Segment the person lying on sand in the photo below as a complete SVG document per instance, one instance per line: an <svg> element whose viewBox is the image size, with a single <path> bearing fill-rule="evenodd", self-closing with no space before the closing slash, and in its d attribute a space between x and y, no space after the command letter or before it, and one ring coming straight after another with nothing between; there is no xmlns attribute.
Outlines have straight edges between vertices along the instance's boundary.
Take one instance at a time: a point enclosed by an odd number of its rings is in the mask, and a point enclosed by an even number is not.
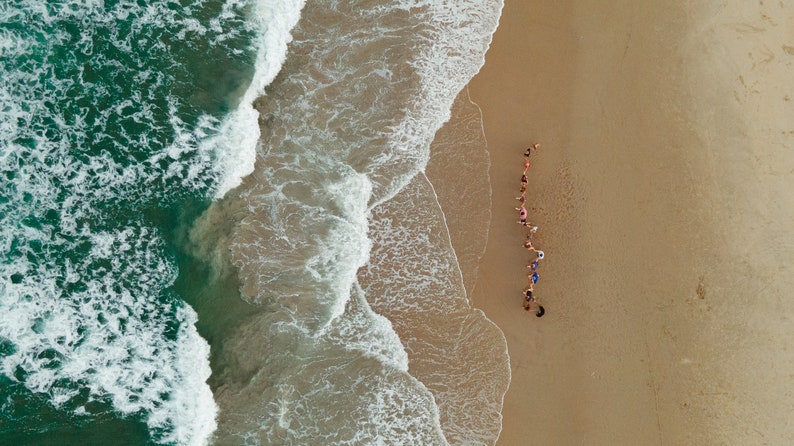
<svg viewBox="0 0 794 446"><path fill-rule="evenodd" d="M541 305L532 304L527 302L523 305L524 310L528 312L532 311L534 309L536 318L537 317L542 317L545 313L545 308Z"/></svg>
<svg viewBox="0 0 794 446"><path fill-rule="evenodd" d="M519 219L518 223L525 224L527 220L527 212L526 208L522 205L521 207L515 209L519 211L519 215L520 219Z"/></svg>
<svg viewBox="0 0 794 446"><path fill-rule="evenodd" d="M521 178L521 184L525 186L528 182L527 176L524 173Z"/></svg>
<svg viewBox="0 0 794 446"><path fill-rule="evenodd" d="M531 146L532 147L527 148L524 154L524 157L529 157L532 150L536 150L541 146L539 145L541 144L537 143Z"/></svg>
<svg viewBox="0 0 794 446"><path fill-rule="evenodd" d="M530 229L534 227L535 227L532 222L527 221L527 222L522 225L526 226L529 230ZM529 239L529 234L528 237Z"/></svg>
<svg viewBox="0 0 794 446"><path fill-rule="evenodd" d="M545 253L541 250L539 250L530 245L529 247L525 242L525 246L529 251L533 251L536 253L537 259L538 260L542 259L545 257Z"/></svg>

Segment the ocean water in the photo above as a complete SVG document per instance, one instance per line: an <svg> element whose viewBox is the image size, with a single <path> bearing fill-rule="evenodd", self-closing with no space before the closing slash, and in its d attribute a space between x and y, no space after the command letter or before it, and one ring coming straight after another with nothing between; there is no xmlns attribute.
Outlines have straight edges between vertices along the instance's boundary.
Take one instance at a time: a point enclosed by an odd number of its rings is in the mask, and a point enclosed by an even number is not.
<svg viewBox="0 0 794 446"><path fill-rule="evenodd" d="M0 439L9 444L493 444L501 427L501 401L509 381L509 366L503 334L468 302L459 264L434 187L423 174L435 133L449 117L454 98L480 67L501 11L501 1L335 1L265 0L56 1L12 0L0 6L0 240Z"/></svg>

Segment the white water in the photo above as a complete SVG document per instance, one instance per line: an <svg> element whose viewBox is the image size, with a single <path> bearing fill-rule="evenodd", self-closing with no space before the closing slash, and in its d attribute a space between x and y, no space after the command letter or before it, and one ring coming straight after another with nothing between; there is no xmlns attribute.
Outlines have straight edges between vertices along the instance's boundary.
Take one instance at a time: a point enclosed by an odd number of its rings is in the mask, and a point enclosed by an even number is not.
<svg viewBox="0 0 794 446"><path fill-rule="evenodd" d="M396 196L425 167L434 133L448 118L455 96L481 66L501 9L501 2L425 2L360 6L353 2L307 3L281 76L266 89L266 97L260 104L263 139L256 170L239 196L248 212L231 236L231 257L240 274L245 300L265 310L261 317L252 318L224 343L225 362L254 373L229 384L217 396L221 406L220 439L240 437L252 444L303 444L314 441L337 444L376 443L379 438L412 444L446 444L436 401L453 393L436 393L415 377L407 360L418 344L400 340L386 320L372 312L367 303L373 296L359 296L356 272L370 260L372 209ZM438 269L405 286L417 304L406 311L422 312L437 305L434 296L422 292L426 280L442 283L461 276L454 259L429 253L425 260L438 263ZM461 425L469 421L459 417L449 426L454 437L475 444L492 442L499 431L500 381L493 393L470 401L472 409L486 403L493 426L478 433ZM461 285L457 299L439 300L439 305L463 313L471 312ZM495 346L496 355L505 355L502 335L492 327L479 335ZM401 305L405 295L399 287L375 296ZM416 232L406 232L404 242L420 251L427 248ZM493 379L499 379L507 364L496 361ZM398 256L389 259L395 263L416 261ZM388 247L377 255L391 256ZM392 277L375 277L388 283ZM452 338L465 332L461 326ZM454 354L446 362L455 364ZM438 206L432 195L429 204Z"/></svg>
<svg viewBox="0 0 794 446"><path fill-rule="evenodd" d="M240 105L223 123L218 136L206 141L204 149L216 153L222 154L221 167L223 174L215 192L216 198L221 198L230 190L238 186L244 177L253 172L259 138L258 112L253 108L253 101L264 93L264 88L271 83L280 70L286 57L288 44L292 38L290 32L297 22L305 0L280 0L275 2L266 0L255 0L251 20L259 30L261 37L256 43L257 49L256 69L250 85L243 95Z"/></svg>
<svg viewBox="0 0 794 446"><path fill-rule="evenodd" d="M174 199L160 185L169 179L189 190L205 188L212 178L220 178L216 190L220 197L252 169L259 129L252 101L276 75L285 57L289 31L298 19L303 1L225 1L222 14L205 24L192 17L190 8L174 9L162 2L121 1L107 8L102 1L59 2L21 1L0 7L0 23L26 23L25 27L0 29L0 69L0 171L4 176L0 215L0 245L10 260L0 264L0 340L14 347L0 359L0 373L37 394L46 395L54 407L78 419L95 415L96 402L107 402L120 416L143 416L155 440L167 444L205 445L216 426L217 407L209 387L209 346L196 330L197 316L192 309L167 291L178 275L162 235L139 215L124 216L125 226L114 223L119 216L104 214L107 202L149 203ZM64 109L79 100L92 102L94 93L107 99L113 83L103 84L81 70L77 78L54 76L54 62L16 66L11 62L68 47L68 51L90 57L98 65L118 66L118 72L158 88L169 82L166 75L129 52L135 66L129 67L94 48L96 32L110 33L109 42L122 53L141 44L136 38L150 29L180 29L176 37L213 34L220 43L238 31L224 21L244 4L251 4L250 24L262 32L254 44L257 56L255 74L237 109L222 120L205 115L191 128L177 116L185 98L167 97L171 129L178 135L172 144L150 154L148 135L111 134L106 128L111 120L125 120L152 125L153 99L147 91L133 90L130 96L96 106L97 118L90 124L86 108L70 117ZM79 24L80 40L72 44L70 35L58 27L59 22ZM118 160L131 146L149 154L143 161ZM64 138L53 138L40 120L52 120L52 129ZM132 18L130 29L116 28L115 23ZM152 50L169 52L160 41Z"/></svg>

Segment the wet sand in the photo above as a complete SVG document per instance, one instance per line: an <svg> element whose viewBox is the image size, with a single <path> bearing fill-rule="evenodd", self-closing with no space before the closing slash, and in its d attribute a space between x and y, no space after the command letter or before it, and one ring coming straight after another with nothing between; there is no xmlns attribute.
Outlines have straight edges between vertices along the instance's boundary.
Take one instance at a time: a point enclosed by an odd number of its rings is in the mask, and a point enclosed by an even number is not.
<svg viewBox="0 0 794 446"><path fill-rule="evenodd" d="M503 445L724 444L791 444L794 440L792 379L794 368L794 240L794 84L790 81L794 60L794 1L761 2L727 6L595 0L550 2L507 0L501 22L481 73L470 84L471 97L482 107L491 166L492 214L489 237L471 298L504 331L508 342L513 376L504 407ZM526 284L527 253L521 246L523 235L515 210L524 147L538 141L542 147L531 159L527 205L531 220L540 226L535 244L546 252L536 290L548 313L540 320L522 310L521 290Z"/></svg>

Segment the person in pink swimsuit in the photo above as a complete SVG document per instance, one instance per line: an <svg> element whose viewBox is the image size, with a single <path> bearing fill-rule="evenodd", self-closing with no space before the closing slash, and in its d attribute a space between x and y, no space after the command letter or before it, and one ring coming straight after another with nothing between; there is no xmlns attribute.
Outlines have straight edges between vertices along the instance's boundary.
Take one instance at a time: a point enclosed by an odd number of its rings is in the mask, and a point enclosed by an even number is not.
<svg viewBox="0 0 794 446"><path fill-rule="evenodd" d="M527 220L527 211L526 209L523 205L519 208L514 208L519 211L519 219L516 223L525 224Z"/></svg>

